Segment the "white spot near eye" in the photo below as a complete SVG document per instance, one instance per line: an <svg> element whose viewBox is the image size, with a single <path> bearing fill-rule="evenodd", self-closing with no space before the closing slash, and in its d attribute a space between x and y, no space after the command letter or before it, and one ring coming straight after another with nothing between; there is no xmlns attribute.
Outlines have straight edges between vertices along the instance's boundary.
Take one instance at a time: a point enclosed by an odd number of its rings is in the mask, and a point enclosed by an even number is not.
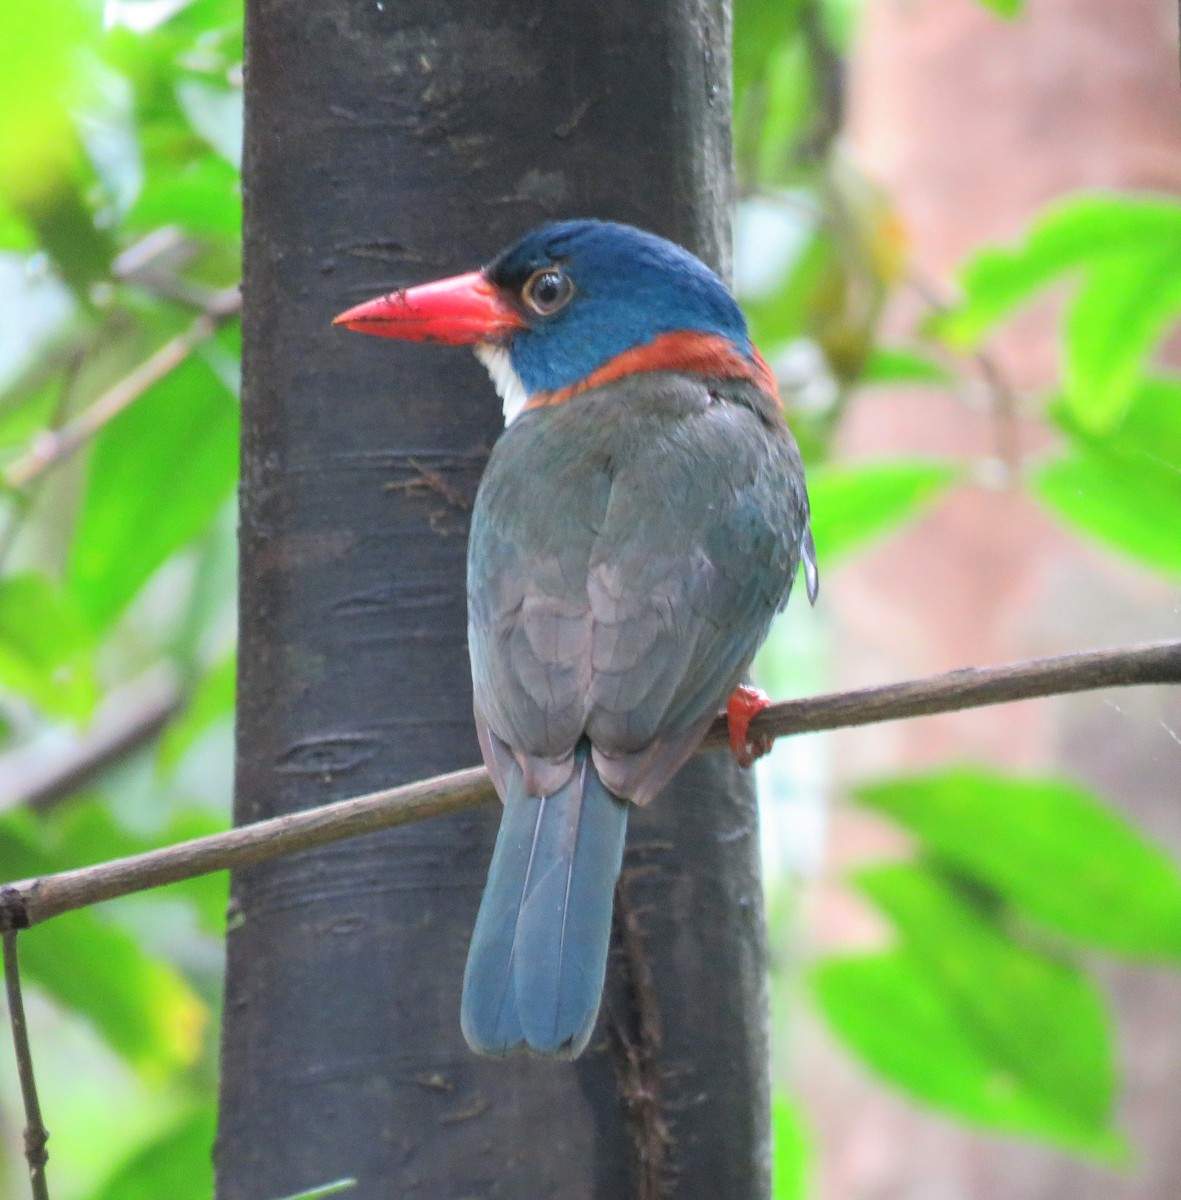
<svg viewBox="0 0 1181 1200"><path fill-rule="evenodd" d="M506 428L516 418L528 400L528 394L522 381L512 365L510 353L506 347L480 342L474 348L475 355L487 370L497 393L501 397Z"/></svg>

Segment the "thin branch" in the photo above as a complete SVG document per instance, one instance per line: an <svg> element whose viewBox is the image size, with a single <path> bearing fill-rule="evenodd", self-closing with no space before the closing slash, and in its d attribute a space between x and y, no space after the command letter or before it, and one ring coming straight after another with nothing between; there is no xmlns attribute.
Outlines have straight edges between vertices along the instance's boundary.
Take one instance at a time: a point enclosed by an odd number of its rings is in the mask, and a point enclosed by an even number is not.
<svg viewBox="0 0 1181 1200"><path fill-rule="evenodd" d="M160 671L112 695L102 707L93 723L66 746L47 753L46 747L31 747L0 756L0 812L21 806L45 809L75 792L108 767L129 755L155 738L183 708L186 698L180 684L171 671Z"/></svg>
<svg viewBox="0 0 1181 1200"><path fill-rule="evenodd" d="M492 800L495 794L484 768L469 769L276 818L134 856L0 887L0 930L21 929L81 907L218 870L236 868L418 820L463 811ZM773 704L751 722L751 737L776 737L922 716L1033 698L1112 687L1181 683L1181 640L1123 649L1081 653L985 668L966 668L927 679ZM701 745L703 751L727 744L726 718L719 716Z"/></svg>
<svg viewBox="0 0 1181 1200"><path fill-rule="evenodd" d="M39 436L28 451L5 469L2 478L5 485L12 489L23 487L52 467L75 453L106 425L184 361L203 342L240 309L241 301L238 288L222 291L185 331L173 338L105 392L74 420L57 431L48 431Z"/></svg>
<svg viewBox="0 0 1181 1200"><path fill-rule="evenodd" d="M2 572L33 507L40 490L34 487L22 493L13 493L9 500L10 507L3 530L0 534L0 572ZM50 431L56 431L68 413L72 395L86 357L86 349L78 348L69 356L47 426Z"/></svg>
<svg viewBox="0 0 1181 1200"><path fill-rule="evenodd" d="M1114 687L1156 684L1181 684L1181 639L1129 648L1077 653L987 667L963 668L924 679L773 704L750 723L750 737L777 737L906 719L997 704ZM729 744L725 720L717 720L703 740L701 750L715 749Z"/></svg>
<svg viewBox="0 0 1181 1200"><path fill-rule="evenodd" d="M827 158L846 124L847 90L847 69L845 61L829 34L819 0L807 0L799 11L799 27L813 82L814 115L796 151L799 160L805 163L815 163Z"/></svg>
<svg viewBox="0 0 1181 1200"><path fill-rule="evenodd" d="M236 868L430 817L464 811L496 797L485 769L474 767L430 779L247 825L236 829L80 869L16 883L0 888L0 930L26 927L77 908L219 870Z"/></svg>
<svg viewBox="0 0 1181 1200"><path fill-rule="evenodd" d="M3 934L2 943L4 976L18 1073L26 1117L24 1136L25 1155L29 1168L31 1189L34 1200L49 1200L45 1169L48 1158L46 1147L49 1134L44 1125L39 1103L29 1041L20 981L16 931L8 931Z"/></svg>
<svg viewBox="0 0 1181 1200"><path fill-rule="evenodd" d="M992 403L992 416L997 457L1007 473L1010 483L1018 482L1022 472L1023 458L1018 417L1018 398L1017 391L993 354L982 346L977 346L970 353L970 358L976 365ZM907 280L916 294L935 314L945 314L953 308L953 303L942 294L937 284L912 270Z"/></svg>

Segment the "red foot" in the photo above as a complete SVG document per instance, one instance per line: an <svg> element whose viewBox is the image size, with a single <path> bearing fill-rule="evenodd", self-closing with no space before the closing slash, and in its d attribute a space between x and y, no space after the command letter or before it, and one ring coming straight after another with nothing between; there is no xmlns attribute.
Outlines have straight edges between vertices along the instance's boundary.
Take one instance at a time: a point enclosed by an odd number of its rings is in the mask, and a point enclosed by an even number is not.
<svg viewBox="0 0 1181 1200"><path fill-rule="evenodd" d="M758 689L741 685L730 695L727 706L727 715L731 750L740 766L748 768L758 759L770 751L775 740L771 737L763 736L751 738L748 731L751 720L771 703L767 695Z"/></svg>

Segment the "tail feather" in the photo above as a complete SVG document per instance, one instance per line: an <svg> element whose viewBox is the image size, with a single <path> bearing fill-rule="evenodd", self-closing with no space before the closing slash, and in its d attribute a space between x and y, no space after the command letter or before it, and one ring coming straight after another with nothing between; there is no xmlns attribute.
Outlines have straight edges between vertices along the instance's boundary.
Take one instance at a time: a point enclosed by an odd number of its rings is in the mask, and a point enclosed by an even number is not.
<svg viewBox="0 0 1181 1200"><path fill-rule="evenodd" d="M552 796L528 797L519 768L511 767L500 829L468 956L462 1007L462 1029L470 1047L484 1054L503 1055L522 1045L542 1054L571 1058L582 1051L590 1037L599 1006L607 960L614 886L620 869L627 818L627 803L616 798L603 785L586 750L580 750L572 779Z"/></svg>

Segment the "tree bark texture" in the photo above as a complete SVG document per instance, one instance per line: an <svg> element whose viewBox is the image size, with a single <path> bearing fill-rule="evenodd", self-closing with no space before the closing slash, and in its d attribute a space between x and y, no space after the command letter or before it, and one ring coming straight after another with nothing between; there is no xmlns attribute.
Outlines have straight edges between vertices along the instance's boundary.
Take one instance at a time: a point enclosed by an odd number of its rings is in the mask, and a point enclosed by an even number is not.
<svg viewBox="0 0 1181 1200"><path fill-rule="evenodd" d="M550 218L592 215L629 221L672 237L724 267L730 191L728 14L722 0L454 0L248 0L247 27L240 697L236 821L245 822L476 763L464 629L464 556L470 501L502 418L490 384L469 353L356 338L329 327L332 314L382 290L474 267L522 232ZM352 1175L358 1200L386 1197L761 1197L768 1191L763 922L754 795L724 754L693 761L663 798L633 819L617 903L617 926L603 1014L588 1053L576 1064L474 1058L460 1038L458 1011L464 958L491 849L497 813L477 810L236 872L232 889L217 1176L220 1200L269 1200Z"/></svg>

